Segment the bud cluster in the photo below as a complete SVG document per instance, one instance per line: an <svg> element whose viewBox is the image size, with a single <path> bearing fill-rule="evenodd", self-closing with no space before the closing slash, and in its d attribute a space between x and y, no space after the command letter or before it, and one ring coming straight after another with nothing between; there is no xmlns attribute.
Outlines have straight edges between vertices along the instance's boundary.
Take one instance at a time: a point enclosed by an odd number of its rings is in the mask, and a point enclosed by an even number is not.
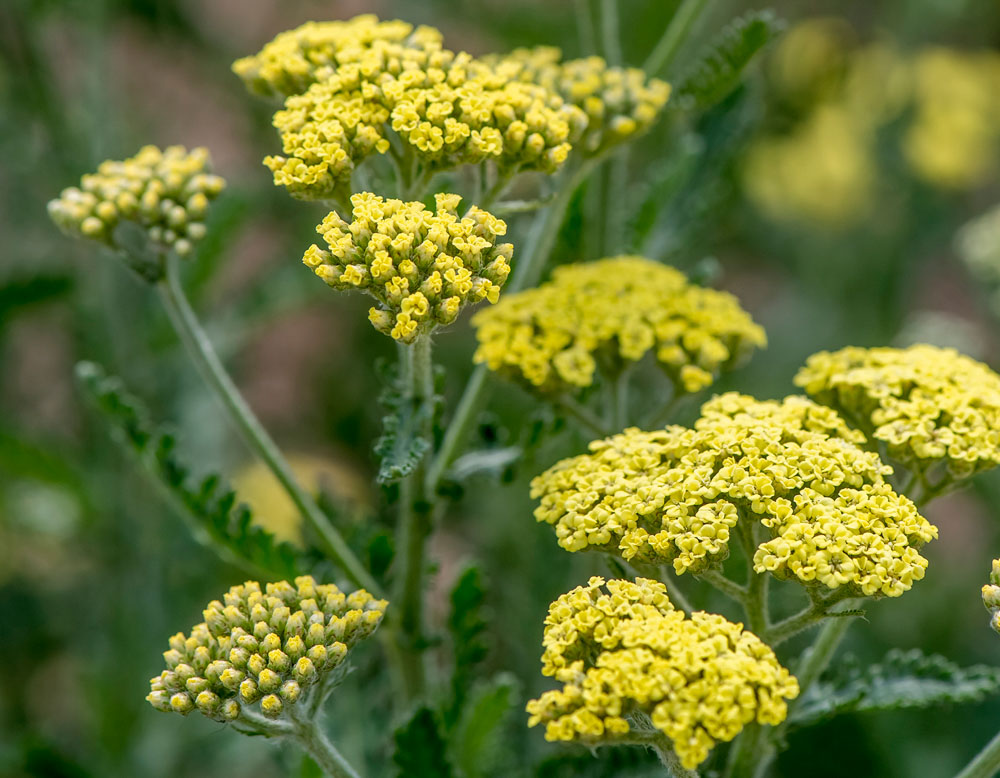
<svg viewBox="0 0 1000 778"><path fill-rule="evenodd" d="M587 128L579 147L586 155L594 155L643 133L656 121L670 97L670 85L662 80L650 78L639 68L611 67L602 57L594 56L561 62L561 51L555 47L540 47L531 49L519 49L494 60L513 77L541 86L558 94L567 102L580 108L586 114Z"/></svg>
<svg viewBox="0 0 1000 778"><path fill-rule="evenodd" d="M123 248L116 243L115 228L122 222L132 222L140 226L154 245L171 250L182 256L190 254L195 243L206 234L204 222L210 202L224 189L225 181L219 176L211 174L209 154L203 147L188 151L183 146L171 146L163 150L148 144L133 157L122 161L109 160L102 163L96 173L83 176L80 186L67 188L47 206L50 216L63 231L74 236L93 239L115 248Z"/></svg>
<svg viewBox="0 0 1000 778"><path fill-rule="evenodd" d="M260 703L260 713L269 718L276 718L314 684L343 663L351 647L371 634L382 620L387 603L361 590L346 595L332 584L317 585L311 576L296 577L294 586L288 582L268 583L262 592L260 584L252 581L231 588L221 600L211 601L203 612L205 621L194 626L189 637L180 632L169 639L170 649L163 654L168 669L151 679L151 692L146 698L157 710L187 714L196 709L215 721L234 721L245 707Z"/></svg>
<svg viewBox="0 0 1000 778"><path fill-rule="evenodd" d="M991 613L990 625L993 630L1000 633L1000 559L993 560L990 577L990 583L983 586L982 591L983 602L985 606Z"/></svg>
<svg viewBox="0 0 1000 778"><path fill-rule="evenodd" d="M310 246L302 261L330 286L340 290L361 289L376 298L380 305L369 310L370 321L379 331L407 344L438 326L453 323L464 305L485 300L495 303L509 273L512 245L495 243L507 231L505 222L474 206L461 218L456 211L461 198L453 194L436 194L437 211L428 211L421 202L405 202L365 193L352 196L353 221L348 223L332 211L317 228L328 247Z"/></svg>

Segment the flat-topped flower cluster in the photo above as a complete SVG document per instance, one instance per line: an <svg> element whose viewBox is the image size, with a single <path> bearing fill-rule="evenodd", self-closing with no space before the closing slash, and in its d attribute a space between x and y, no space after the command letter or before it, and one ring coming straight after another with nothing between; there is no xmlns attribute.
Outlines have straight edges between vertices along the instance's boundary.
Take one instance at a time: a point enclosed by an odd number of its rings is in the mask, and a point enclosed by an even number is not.
<svg viewBox="0 0 1000 778"><path fill-rule="evenodd" d="M349 20L307 24L278 36L256 55L238 60L233 68L253 93L286 99L284 109L275 113L274 122L282 137L283 152L264 159L277 183L299 198L327 198L346 194L353 170L372 154L391 153L403 167L418 159L425 173L493 160L503 176L530 169L550 173L560 168L578 140L590 155L647 130L669 99L669 86L634 69L610 68L598 58L559 64L558 50L479 59L443 48L439 31L366 15Z"/></svg>
<svg viewBox="0 0 1000 778"><path fill-rule="evenodd" d="M800 397L779 402L762 402L732 393L709 401L694 429L677 426L647 433L635 428L590 445L590 453L562 461L532 481L532 496L541 500L535 518L554 525L560 545L571 552L594 548L620 554L624 559L650 563L671 562L677 573L702 571L726 558L731 534L739 522L760 521L772 537L755 548L754 570L832 589L845 586L857 594L899 596L923 576L928 562L917 549L938 534L936 528L919 515L911 500L896 493L883 477L892 471L874 454L837 435L856 437L832 412Z"/></svg>
<svg viewBox="0 0 1000 778"><path fill-rule="evenodd" d="M711 384L722 370L733 366L767 342L763 331L731 294L693 285L679 271L651 260L631 255L557 267L550 282L536 288L505 297L498 306L478 313L474 318L479 346L474 360L545 393L567 391L591 385L603 361L614 371L652 351L680 392L695 392Z"/></svg>
<svg viewBox="0 0 1000 778"><path fill-rule="evenodd" d="M885 443L890 458L925 476L937 464L943 465L947 476L961 479L1000 464L1000 377L987 366L953 350L928 345L916 345L905 349L848 347L834 352L821 352L810 357L794 380L815 400L836 409L871 438Z"/></svg>
<svg viewBox="0 0 1000 778"><path fill-rule="evenodd" d="M564 684L562 689L548 691L528 704L529 726L545 723L547 740L572 740L588 744L626 742L634 728L628 717L638 712L648 716L653 726L669 737L683 766L692 770L705 760L716 743L730 741L750 722L775 725L787 716L787 700L798 696L798 682L777 660L772 650L752 633L718 615L695 611L689 618L672 606L662 583L641 578L632 581L595 578L558 598L550 607L544 630L543 673Z"/></svg>
<svg viewBox="0 0 1000 778"><path fill-rule="evenodd" d="M352 196L353 220L348 223L332 211L317 228L328 248L312 245L305 253L303 261L333 289L362 289L377 299L379 306L370 308L369 317L375 328L399 341L411 343L421 334L454 321L465 304L486 300L495 304L509 273L513 246L495 241L507 232L505 222L474 206L463 216L458 215L459 194L436 194L436 211L427 210L422 203L388 199L367 193Z"/></svg>
<svg viewBox="0 0 1000 778"><path fill-rule="evenodd" d="M259 703L260 713L269 718L279 718L286 706L294 705L303 693L342 664L351 648L378 628L388 604L361 590L346 595L332 584L317 585L311 576L300 576L293 585L286 582L268 583L264 589L255 580L231 588L220 601L211 601L204 611L205 621L194 626L189 636L179 632L170 639L170 649L164 653L167 669L152 679L148 701L158 710L186 714L194 710L219 721L238 720L244 707Z"/></svg>

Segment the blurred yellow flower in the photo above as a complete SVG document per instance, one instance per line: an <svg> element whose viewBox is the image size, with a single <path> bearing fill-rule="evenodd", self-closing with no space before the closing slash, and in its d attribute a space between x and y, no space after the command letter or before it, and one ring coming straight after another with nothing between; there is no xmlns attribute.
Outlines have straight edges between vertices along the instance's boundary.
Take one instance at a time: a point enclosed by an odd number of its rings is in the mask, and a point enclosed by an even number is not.
<svg viewBox="0 0 1000 778"><path fill-rule="evenodd" d="M254 523L272 533L280 540L302 545L302 517L292 500L267 465L255 461L238 470L231 482L239 500L247 504L251 509ZM286 458L296 479L312 494L324 492L350 506L365 506L369 499L368 482L363 476L336 460L305 454L290 453Z"/></svg>

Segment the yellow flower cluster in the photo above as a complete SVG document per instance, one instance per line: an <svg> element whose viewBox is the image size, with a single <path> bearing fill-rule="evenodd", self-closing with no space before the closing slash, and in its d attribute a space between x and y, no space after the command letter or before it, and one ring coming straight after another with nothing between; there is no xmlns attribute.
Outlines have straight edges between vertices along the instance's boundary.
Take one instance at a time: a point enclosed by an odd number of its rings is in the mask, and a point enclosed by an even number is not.
<svg viewBox="0 0 1000 778"><path fill-rule="evenodd" d="M990 627L1000 634L1000 559L993 560L989 584L983 586L982 591L982 596L985 607L991 612Z"/></svg>
<svg viewBox="0 0 1000 778"><path fill-rule="evenodd" d="M474 206L461 218L456 211L462 197L452 194L436 194L437 212L427 210L421 202L405 202L365 193L352 196L353 220L350 224L332 211L317 228L328 248L312 245L305 253L303 262L331 287L344 290L361 289L375 297L380 306L370 308L369 317L376 329L408 344L422 334L454 321L465 304L485 300L495 303L510 271L512 244L497 244L496 239L506 233L505 222Z"/></svg>
<svg viewBox="0 0 1000 778"><path fill-rule="evenodd" d="M596 56L560 62L563 53L556 47L539 47L532 49L521 49L490 59L511 71L518 79L537 84L557 93L565 100L583 110L587 118L587 131L578 146L586 155L594 155L644 132L656 121L670 97L670 85L662 80L648 77L642 69L609 66L603 58Z"/></svg>
<svg viewBox="0 0 1000 778"><path fill-rule="evenodd" d="M144 146L135 157L120 161L105 160L96 172L82 177L80 187L69 187L48 204L49 215L62 230L74 236L92 239L115 248L123 248L116 243L115 228L122 222L131 222L140 226L153 244L183 256L191 252L194 244L204 236L206 229L203 222L210 203L225 187L222 177L211 174L208 150L200 147L189 151L178 145L161 150L154 146Z"/></svg>
<svg viewBox="0 0 1000 778"><path fill-rule="evenodd" d="M996 169L998 144L1000 139L1000 55L996 52L962 52L933 47L918 54L913 64L914 120L907 130L903 146L908 161L919 176L938 186L954 189L964 189L985 183Z"/></svg>
<svg viewBox="0 0 1000 778"><path fill-rule="evenodd" d="M295 29L281 33L257 54L237 60L232 67L250 91L264 97L286 97L304 92L313 84L325 80L344 66L361 68L367 74L393 68L392 61L398 61L398 67L407 67L413 57L441 50L442 35L435 28L424 26L416 27L401 20L381 21L373 14L366 14L342 21L308 22Z"/></svg>
<svg viewBox="0 0 1000 778"><path fill-rule="evenodd" d="M260 702L260 711L269 718L279 718L286 705L293 705L309 689L344 661L350 648L373 632L381 622L387 603L361 590L345 595L333 584L317 585L311 576L301 576L292 585L287 582L268 583L264 591L254 580L231 588L221 601L211 601L203 612L205 621L194 626L189 637L180 632L170 639L170 649L164 653L167 669L151 680L151 692L146 698L156 710L186 714L196 709L219 722L239 719L243 707Z"/></svg>
<svg viewBox="0 0 1000 778"><path fill-rule="evenodd" d="M255 56L240 60L233 66L254 92L286 95L285 109L275 113L274 122L282 137L283 153L265 158L276 182L301 198L329 198L344 190L355 167L372 154L389 152L396 137L402 142L394 154L419 159L425 172L493 160L503 171L536 170L551 173L560 167L588 122L583 112L544 87L513 78L510 68L494 68L465 54L442 49L440 32L396 21L382 22L369 15L342 22L312 23L280 35Z"/></svg>
<svg viewBox="0 0 1000 778"><path fill-rule="evenodd" d="M684 768L694 769L704 761L717 743L730 741L750 722L777 725L787 717L787 702L799 693L798 681L779 664L772 650L753 634L717 615L697 611L689 619L672 607L662 583L640 578L633 582L592 577L588 583L558 598L550 607L544 630L543 673L564 684L562 689L548 691L528 703L529 727L544 722L549 741L577 741L589 745L627 741L631 728L627 716L638 711L647 714L655 727L669 737Z"/></svg>
<svg viewBox="0 0 1000 778"><path fill-rule="evenodd" d="M404 143L406 150L422 162L425 170L435 171L492 160L504 171L535 170L552 173L562 165L587 120L580 111L541 87L511 80L501 73L476 63L468 55L442 51L427 52L411 61L389 60L396 67L368 74L362 66L340 67L331 77L310 87L304 94L290 96L273 120L282 137L283 153L265 158L265 164L272 170L276 184L286 186L291 194L304 198L328 198L348 181L355 167L372 154L390 151L390 129Z"/></svg>
<svg viewBox="0 0 1000 778"><path fill-rule="evenodd" d="M896 494L882 476L892 471L877 456L838 436L846 431L842 421L804 398L792 397L780 402L761 402L746 396L727 394L708 402L694 430L676 426L648 433L633 428L590 445L590 453L562 461L531 481L532 498L540 498L536 519L555 525L559 545L572 552L595 548L643 563L671 562L677 574L702 571L727 557L730 534L738 522L759 521L772 535L754 553L755 571L832 589L846 585L859 594L898 596L923 577L927 562L916 549L937 535L937 529L918 514L911 500Z"/></svg>
<svg viewBox="0 0 1000 778"><path fill-rule="evenodd" d="M835 352L821 352L810 357L794 381L818 402L833 407L875 439L886 443L889 456L923 475L935 464L944 463L951 477L963 478L1000 464L1000 377L985 365L955 351L928 345L917 345L905 349L848 347Z"/></svg>
<svg viewBox="0 0 1000 778"><path fill-rule="evenodd" d="M639 360L651 349L679 392L694 392L709 386L723 370L732 366L766 343L765 334L730 294L694 286L677 270L641 257L624 256L598 261L564 266L555 270L551 281L535 289L508 296L497 307L478 313L473 320L479 343L474 360L543 392L559 392L592 385L601 357L618 362Z"/></svg>

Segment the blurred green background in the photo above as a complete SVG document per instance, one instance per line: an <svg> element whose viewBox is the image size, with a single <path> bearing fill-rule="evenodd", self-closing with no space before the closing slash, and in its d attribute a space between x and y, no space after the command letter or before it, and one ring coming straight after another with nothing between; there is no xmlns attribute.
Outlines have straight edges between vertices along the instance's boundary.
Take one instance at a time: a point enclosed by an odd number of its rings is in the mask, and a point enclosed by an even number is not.
<svg viewBox="0 0 1000 778"><path fill-rule="evenodd" d="M552 43L576 57L588 40L572 0L428 0L424 2L176 0L2 0L0 12L0 776L308 775L298 756L222 730L205 719L158 715L143 701L168 636L200 619L202 605L242 578L192 538L74 389L73 364L88 358L119 374L177 429L187 459L231 475L279 526L283 509L257 474L240 475L250 458L183 357L154 296L111 257L64 238L47 220L45 202L104 159L130 157L143 143L206 145L230 186L217 204L186 284L250 402L281 444L331 490L362 504L374 504L372 444L379 432L376 361L393 355L392 343L368 326L363 298L333 295L298 262L322 213L274 188L259 160L278 146L267 107L247 96L229 64L298 23L369 12L439 26L449 47L479 53ZM696 122L672 112L630 151L625 231L601 230L600 200L583 191L572 206L555 255L560 262L640 251L734 292L768 331L770 347L716 387L775 397L792 391L791 376L808 354L825 347L935 342L998 364L1000 219L959 232L1000 200L1000 5L969 0L777 2L790 30L754 66L745 86ZM491 631L490 670L514 673L525 699L548 686L538 672L542 621L550 599L607 568L599 557L567 555L532 517L526 480L561 456L580 450L586 439L563 430L498 481L477 482L454 506L434 540L436 609L465 561L479 561L487 578ZM978 592L1000 547L1000 477L994 472L927 510L942 536L927 548L928 577L900 600L877 602L851 630L846 649L871 661L893 646L937 651L962 664L1000 662L1000 641L989 630ZM1000 726L1000 701L942 710L842 718L793 738L777 769L782 776L951 776ZM330 729L371 775L386 775L385 699L369 690L379 662L374 644L330 705ZM481 419L476 446L526 440L548 417L525 393L504 386ZM671 0L620 0L624 53L629 64L641 65L677 4ZM570 775L544 760L556 752L515 713L499 775ZM438 357L448 368L447 396L453 402L471 369L472 335L466 320L438 339ZM681 54L679 72L727 20L760 5L716 1ZM604 752L598 761L582 751L577 775L646 775L648 759ZM640 394L637 402L648 410L657 398Z"/></svg>

